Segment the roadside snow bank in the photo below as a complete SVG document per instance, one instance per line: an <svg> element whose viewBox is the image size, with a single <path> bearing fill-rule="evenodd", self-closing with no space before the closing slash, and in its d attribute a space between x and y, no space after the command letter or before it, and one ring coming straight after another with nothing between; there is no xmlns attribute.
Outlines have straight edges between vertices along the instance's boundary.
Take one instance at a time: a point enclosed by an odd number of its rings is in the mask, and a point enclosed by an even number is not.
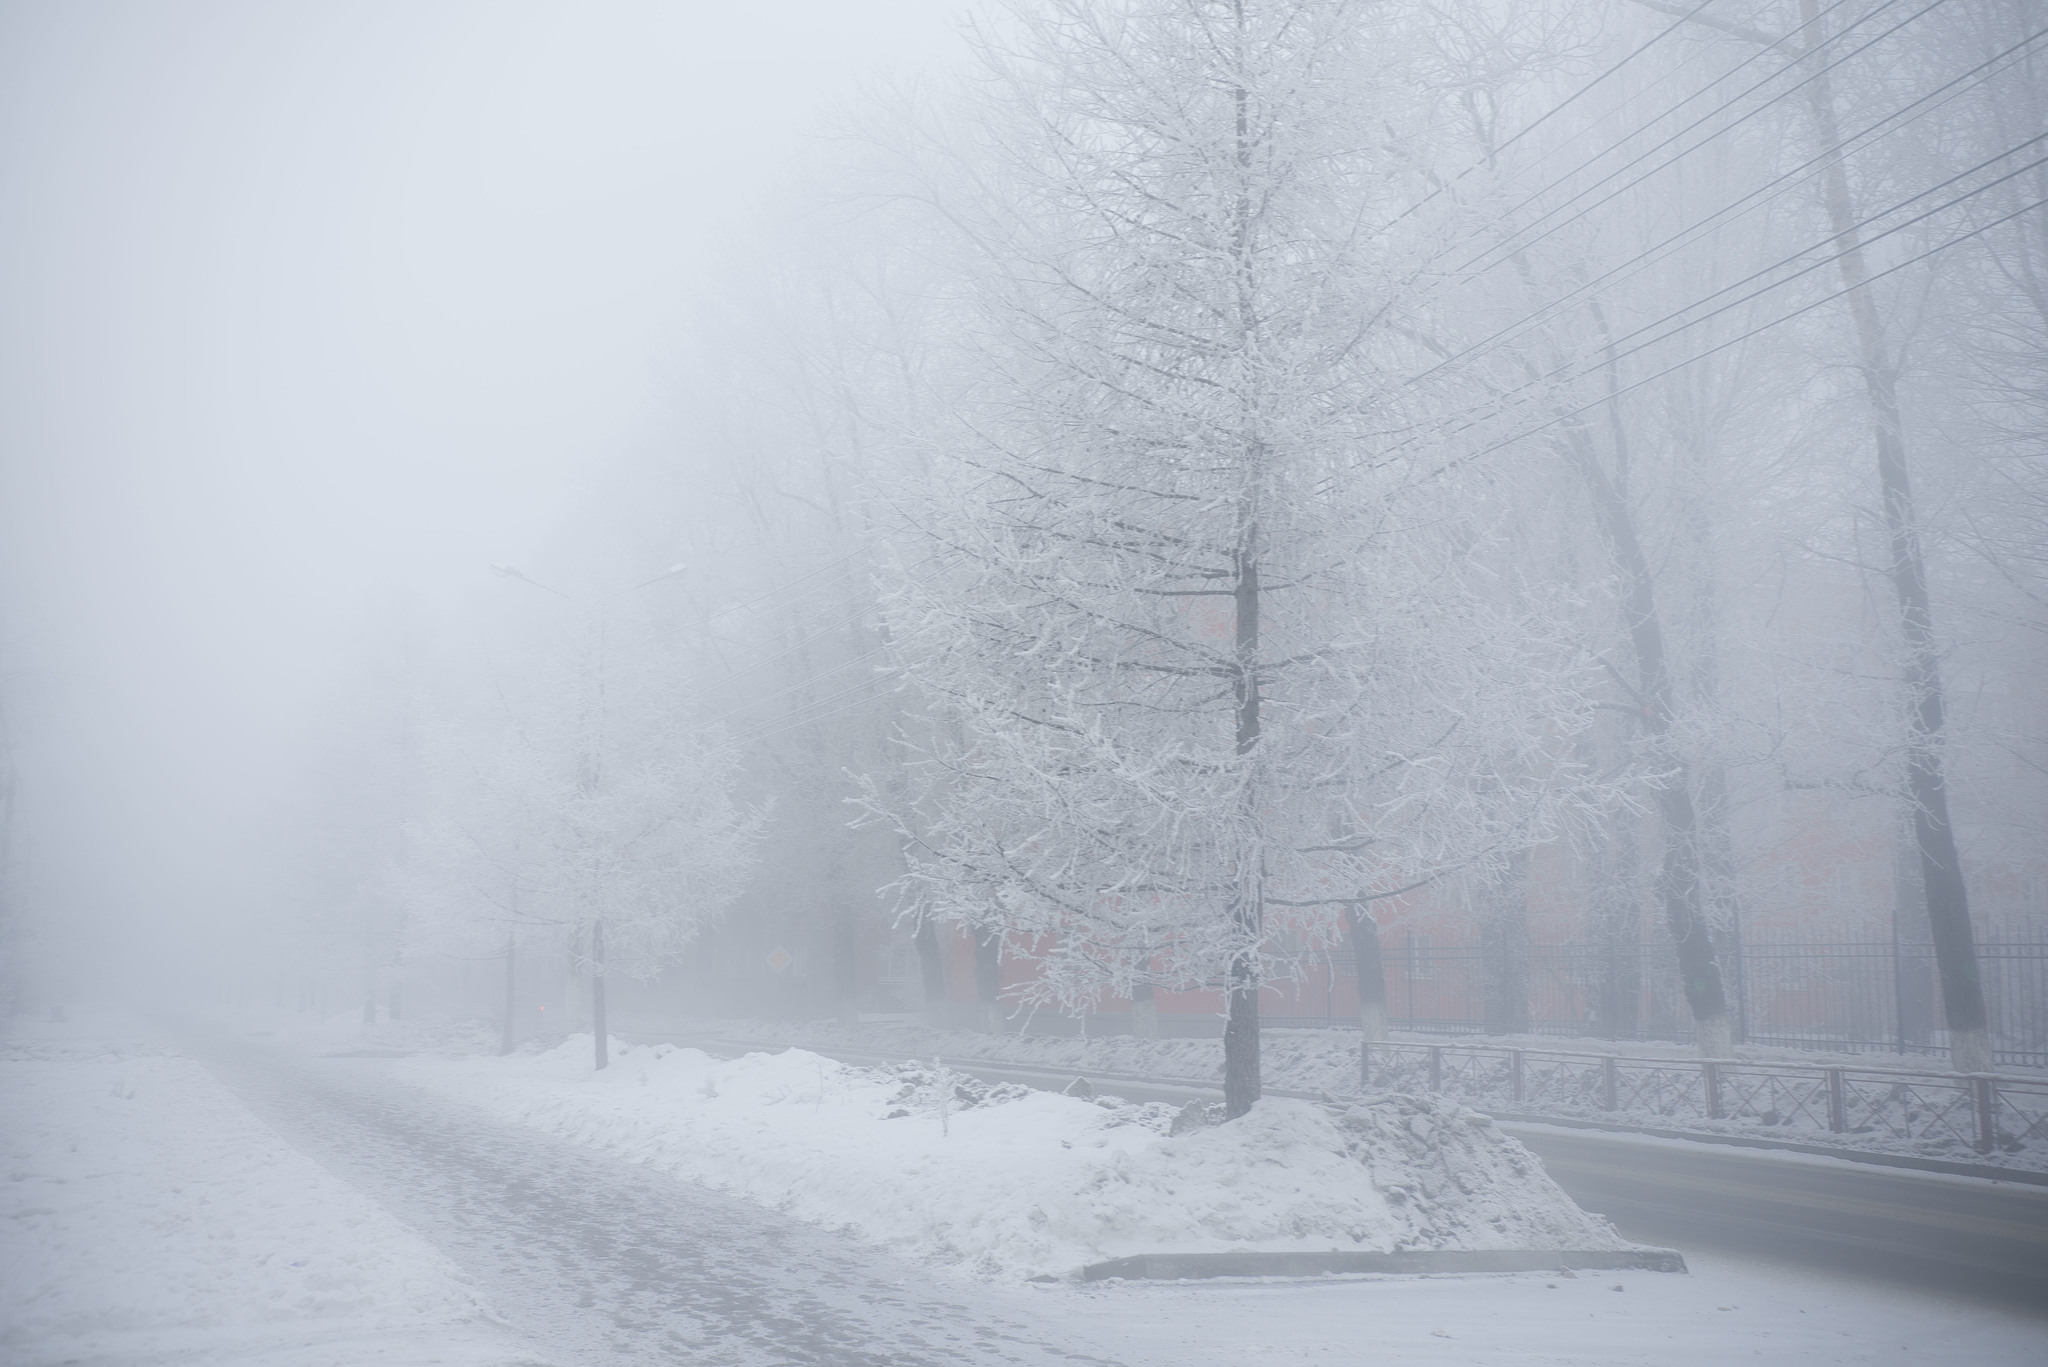
<svg viewBox="0 0 2048 1367"><path fill-rule="evenodd" d="M1523 1148L1478 1114L1439 1100L1388 1095L1343 1111L1269 1098L1240 1121L1173 1134L1174 1108L988 1086L935 1067L853 1068L798 1049L721 1061L693 1048L615 1044L613 1067L594 1075L587 1035L543 1053L499 1058L413 1058L395 1064L396 1076L495 1113L909 1252L1002 1276L1063 1276L1088 1263L1139 1253L1228 1250L1627 1248L1607 1223L1578 1209Z"/></svg>

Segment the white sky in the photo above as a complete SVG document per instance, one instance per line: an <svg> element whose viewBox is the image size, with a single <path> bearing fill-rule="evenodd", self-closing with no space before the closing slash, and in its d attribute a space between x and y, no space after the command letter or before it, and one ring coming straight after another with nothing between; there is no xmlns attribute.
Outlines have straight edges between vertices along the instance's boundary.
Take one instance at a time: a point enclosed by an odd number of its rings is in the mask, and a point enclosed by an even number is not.
<svg viewBox="0 0 2048 1367"><path fill-rule="evenodd" d="M675 439L672 399L688 303L763 190L779 180L823 106L888 73L948 59L962 0L379 2L14 0L0 5L0 669L10 721L27 740L24 803L37 820L45 886L80 910L176 912L243 895L235 874L293 766L338 666L362 645L369 615L398 598L445 602L496 561L537 543L592 464Z"/></svg>

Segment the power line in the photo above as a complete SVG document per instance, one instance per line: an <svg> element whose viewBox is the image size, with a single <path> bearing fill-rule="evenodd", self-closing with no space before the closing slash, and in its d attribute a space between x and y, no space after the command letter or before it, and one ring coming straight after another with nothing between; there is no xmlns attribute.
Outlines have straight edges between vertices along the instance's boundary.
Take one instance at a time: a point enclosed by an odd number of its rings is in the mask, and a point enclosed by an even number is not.
<svg viewBox="0 0 2048 1367"><path fill-rule="evenodd" d="M1834 262L1853 251L1859 250L1972 198L2048 162L2045 157L1980 186L1839 252L1806 266L1793 275L1768 284L1697 319L1624 350L1612 351L1612 343L1602 344L1607 354L1598 358L1599 365L1611 365L1658 344L1684 330ZM1377 455L1382 460L1430 436L1439 439L1458 436L1507 411L1515 397L1555 379L1567 382L1592 374L1591 368L1582 368L1591 357L1578 360L1564 363L1543 374L1534 376L1512 389L1494 397L1487 413L1463 422L1449 432L1414 434ZM1669 367L1644 380L1637 381L1609 395L1554 418L1517 436L1500 441L1465 459L1475 459L1589 409L1736 344L1776 324L1793 319L1862 285L1840 289L1781 317ZM1896 203L1864 219L1852 231L1887 217L1953 182L2047 138L2048 132L2021 143L1950 179ZM1977 236L2048 201L2042 200L1869 276L1862 284L1866 285ZM1683 315L1701 304L1745 282L1741 282L1687 304L1627 335L1631 338ZM1809 246L1751 275L1749 281L1792 264L1816 248ZM1320 487L1327 489L1336 475L1325 479ZM1835 234L1818 246L1840 238Z"/></svg>
<svg viewBox="0 0 2048 1367"><path fill-rule="evenodd" d="M1512 209L1494 215L1463 234L1454 242L1438 249L1417 267L1410 279L1410 283L1451 251L1481 235L1494 226L1506 223L1514 213L1539 199L1552 190L1569 182L1573 177L1597 164L1601 159L1627 145L1630 141L1686 106L1699 99L1716 86L1744 68L1752 61L1760 59L1764 54L1793 35L1789 34L1767 45L1763 49L1747 58L1730 71L1725 72L1711 80L1699 89L1689 94L1669 107L1662 113L1616 140L1607 147L1587 158L1528 197ZM1715 139L1731 131L1749 118L1763 109L1768 108L1800 87L1795 85L1791 90L1784 91L1751 110L1740 119L1715 131L1685 149L1662 166L1631 181L1615 194L1622 193L1641 184L1651 176L1656 174L1692 154L1711 144ZM1883 0L1879 5L1854 23L1814 44L1793 59L1795 63L1822 51L1831 44L1841 40L1854 30L1856 26L1866 22L1901 0ZM1674 137L1681 136L1692 128L1698 127L1700 123L1728 110L1743 96L1739 95L1733 99L1723 102L1716 110L1691 124ZM1586 191L1582 191L1566 203L1569 204L1613 177L1647 156L1652 154L1659 148L1652 148L1649 152L1642 154ZM1819 23L1849 0L1837 0L1815 17L1814 22ZM1760 88L1792 67L1788 66L1753 84L1743 95ZM1551 231L1557 231L1586 216L1592 210L1588 209L1580 211ZM1913 20L1946 0L1934 0L1934 2L1908 19L1903 23L1909 23ZM1447 272L1440 277L1440 282L1446 284L1458 279L1458 272ZM1483 259L1502 244L1495 244L1472 259L1475 263ZM1904 25L1902 23L1871 41L1873 43L1880 40ZM1868 49L1871 44L1866 43L1863 48L1859 48L1852 56ZM1554 209L1545 213L1542 217L1546 218L1558 211ZM1510 240L1521 232L1526 230L1517 230L1510 234ZM1657 147L1667 146L1672 139L1667 139ZM1600 203L1605 203L1616 196L1610 195ZM1696 9L1688 14L1688 18L1700 11ZM1511 259L1513 252L1502 260ZM1809 25L1801 24L1801 31ZM1551 235L1547 232L1544 237ZM1468 276L1465 283L1469 283Z"/></svg>
<svg viewBox="0 0 2048 1367"><path fill-rule="evenodd" d="M1886 39L1949 0L1932 0L1929 4L1864 43L1745 112L1735 119L1651 170L1618 188L1562 223L1556 225L1531 240L1509 247L1522 234L1597 189L1708 121L1724 113L1742 99L1793 68L1789 65L1763 78L1733 98L1629 161L1513 233L1502 243L1496 244L1456 269L1456 273L1464 272L1493 252L1507 250L1509 254L1526 250L1627 192L1718 138L1724 136L1764 111ZM1877 8L1842 30L1800 53L1792 62L1797 63L1817 53L1827 44L1838 40L1899 0L1885 0ZM1509 258L1505 255L1492 264L1496 265ZM1848 1L1837 0L1837 5Z"/></svg>
<svg viewBox="0 0 2048 1367"><path fill-rule="evenodd" d="M2027 213L2048 206L2048 197L2044 197L1885 269L1872 274L1856 284L1844 287L1663 369L1612 391L1607 395L1555 416L1536 426L1497 442L1463 459L1476 459L1541 432L1747 340L1770 328L1780 325L1939 253L1948 250Z"/></svg>
<svg viewBox="0 0 2048 1367"><path fill-rule="evenodd" d="M1834 255L1806 265L1798 271L1687 322L1620 355L1626 355L1655 344L1825 266L1840 260L1843 256L1891 236L2047 163L2048 158L2040 158L1841 250ZM1616 339L1616 343L1629 340L1715 298L1792 263L1805 254L1858 231L1939 190L2025 148L2048 139L2047 131L1863 220L1841 233L1831 234L1828 239L1700 299Z"/></svg>
<svg viewBox="0 0 2048 1367"><path fill-rule="evenodd" d="M1560 187L1570 182L1574 177L1598 164L1601 160L1625 147L1632 141L1704 96L1753 62L1761 59L1770 49L1766 48L1752 54L1734 67L1714 77L1670 105L1661 112L1628 131L1598 151L1585 158L1535 191L1527 195L1517 204L1492 216L1466 233L1455 242L1441 249L1430 258L1432 263L1448 252L1482 234L1488 229L1508 221L1515 215ZM1816 17L1816 22L1824 19L1850 0L1836 0ZM1844 29L1810 50L1805 56L1846 35L1850 30ZM1862 22L1901 0L1881 0L1880 4ZM1782 69L1752 86L1751 90L1759 88L1782 73ZM1718 113L1732 106L1736 100L1725 101L1713 112ZM1685 17L1689 19L1700 11L1696 9ZM1540 165L1545 158L1540 157L1534 165ZM1708 139L1695 146L1703 146Z"/></svg>
<svg viewBox="0 0 2048 1367"><path fill-rule="evenodd" d="M1406 382L1412 384L1536 325L1545 315L1600 286L1633 278L1631 267L1654 265L1670 256L1668 249L1709 229L1745 204L1744 215L1788 191L1796 178L1828 158L1863 152L1880 137L1891 136L1947 103L2003 74L1985 70L2048 34L2046 27L2029 35L1984 62L1875 121L1736 200L1716 210L1625 261L1589 279L1478 342L1428 368ZM1880 129L1946 92L1948 97L1879 134ZM1973 77L1978 79L1960 90L1952 89ZM1866 138L1872 141L1852 150L1850 145Z"/></svg>
<svg viewBox="0 0 2048 1367"><path fill-rule="evenodd" d="M2048 162L2048 158L2041 158L1834 253L1717 308L1635 346L1617 352L1611 349L1679 318L1711 300L1798 262L1802 257L1884 219L1915 202L2024 149L2048 139L2046 131L1856 223L1843 233L1831 233L1828 238L1781 259L1740 280L1684 305L1620 337L1602 342L1601 349L1609 353L1598 361L1603 366L1625 358L1835 262L1850 253L1881 241ZM1552 380L1579 378L1590 371L1574 369L1586 363L1584 359L1562 363L1498 397L1501 401Z"/></svg>
<svg viewBox="0 0 2048 1367"><path fill-rule="evenodd" d="M1572 105L1713 4L1716 0L1703 0L1700 4L1614 63L1483 156L1474 161L1456 175L1384 225L1381 231L1392 228L1440 196L1449 192L1468 176ZM1540 157L1531 166L1540 165L1544 157Z"/></svg>

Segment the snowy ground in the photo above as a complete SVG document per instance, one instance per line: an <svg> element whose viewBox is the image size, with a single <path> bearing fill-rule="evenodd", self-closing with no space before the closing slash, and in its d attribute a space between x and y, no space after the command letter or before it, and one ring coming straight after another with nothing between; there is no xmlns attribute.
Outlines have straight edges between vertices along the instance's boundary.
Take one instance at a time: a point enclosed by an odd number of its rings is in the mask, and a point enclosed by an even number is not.
<svg viewBox="0 0 2048 1367"><path fill-rule="evenodd" d="M798 1049L719 1060L695 1049L614 1043L610 1069L593 1073L590 1037L580 1035L547 1052L496 1058L413 1058L397 1066L395 1075L513 1120L766 1203L811 1222L854 1230L904 1254L1016 1278L1071 1275L1087 1264L1139 1253L1267 1250L1616 1249L1627 1246L1604 1221L1581 1212L1523 1148L1477 1113L1434 1099L1386 1096L1343 1110L1270 1097L1239 1122L1169 1133L1175 1110L981 1084L938 1067L855 1068Z"/></svg>
<svg viewBox="0 0 2048 1367"><path fill-rule="evenodd" d="M371 1202L286 1144L200 1066L129 1023L105 1020L17 1029L0 1056L0 1146L5 1153L4 1251L0 1251L0 1360L10 1363L206 1364L507 1363L516 1357L455 1265Z"/></svg>
<svg viewBox="0 0 2048 1367"><path fill-rule="evenodd" d="M187 1056L112 1027L15 1040L0 1062L0 1130L11 1173L0 1277L0 1362L12 1367L78 1364L549 1363L572 1367L688 1362L748 1364L1121 1364L1125 1367L1242 1367L1246 1362L1686 1367L1728 1363L2016 1364L2039 1362L2048 1320L1772 1265L1694 1256L1691 1277L1648 1273L1259 1283L1036 1285L991 1281L881 1249L626 1160L434 1096L391 1076L415 1060L321 1055L404 1048L404 1035L320 1034L318 1051L228 1035L198 1036Z"/></svg>

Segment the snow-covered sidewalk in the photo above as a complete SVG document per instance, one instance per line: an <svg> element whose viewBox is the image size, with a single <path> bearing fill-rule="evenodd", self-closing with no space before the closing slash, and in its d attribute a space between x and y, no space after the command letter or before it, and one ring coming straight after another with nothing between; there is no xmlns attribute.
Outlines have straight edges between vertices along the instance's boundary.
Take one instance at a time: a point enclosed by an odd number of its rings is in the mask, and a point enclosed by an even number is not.
<svg viewBox="0 0 2048 1367"><path fill-rule="evenodd" d="M276 1367L352 1367L360 1363L478 1365L529 1361L493 1324L455 1266L369 1200L285 1143L203 1068L132 1023L101 1018L72 1025L19 1026L0 1052L0 1141L8 1175L0 1201L0 1359L17 1367L62 1363Z"/></svg>

